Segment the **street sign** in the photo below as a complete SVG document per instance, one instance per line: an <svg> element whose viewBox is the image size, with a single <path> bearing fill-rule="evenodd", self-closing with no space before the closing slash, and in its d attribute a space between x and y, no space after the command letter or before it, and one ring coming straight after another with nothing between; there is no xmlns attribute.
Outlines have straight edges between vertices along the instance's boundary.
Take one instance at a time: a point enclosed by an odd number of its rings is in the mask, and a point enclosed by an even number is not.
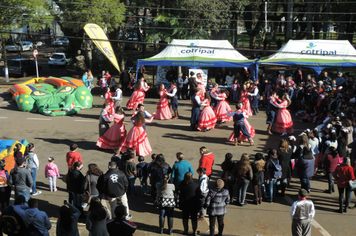
<svg viewBox="0 0 356 236"><path fill-rule="evenodd" d="M36 50L33 51L33 56L36 57L37 57L38 53L38 51Z"/></svg>

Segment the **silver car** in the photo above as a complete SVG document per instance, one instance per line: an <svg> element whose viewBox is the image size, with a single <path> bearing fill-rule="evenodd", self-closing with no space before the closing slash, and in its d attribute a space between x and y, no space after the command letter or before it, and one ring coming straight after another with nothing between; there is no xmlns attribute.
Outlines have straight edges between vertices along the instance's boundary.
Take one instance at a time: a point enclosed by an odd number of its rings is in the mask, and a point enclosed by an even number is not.
<svg viewBox="0 0 356 236"><path fill-rule="evenodd" d="M22 41L22 47L20 43L16 43L16 46L15 44L11 45L8 45L5 47L6 51L11 52L24 51L28 51L33 50L33 44L31 42L27 41Z"/></svg>

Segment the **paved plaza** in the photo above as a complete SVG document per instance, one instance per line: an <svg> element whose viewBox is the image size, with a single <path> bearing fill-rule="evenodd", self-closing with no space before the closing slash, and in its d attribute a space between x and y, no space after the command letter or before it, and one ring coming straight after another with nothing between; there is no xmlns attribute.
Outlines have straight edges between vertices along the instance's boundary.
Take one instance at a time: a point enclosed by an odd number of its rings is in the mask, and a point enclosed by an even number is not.
<svg viewBox="0 0 356 236"><path fill-rule="evenodd" d="M48 183L44 176L44 168L48 157L53 156L62 176L66 175L67 167L65 157L71 143L76 142L83 157L84 166L82 173L86 173L86 166L91 163L96 163L103 171L107 171L107 164L113 154L109 151L98 150L95 145L98 138L98 119L104 99L97 95L94 96L93 108L88 110L81 110L79 114L73 116L49 117L36 113L26 113L18 110L15 102L11 101L11 96L6 94L6 88L0 88L0 139L24 139L35 144L40 163L37 179L38 190L42 191L41 195L35 196L39 201L39 209L47 212L51 220L55 221L58 216L59 207L68 196L65 183L60 178L57 182L59 192L49 192ZM232 131L232 122L221 125L217 125L215 129L208 132L194 132L190 131L189 123L191 106L189 101L179 101L179 111L180 119L163 121L154 120L151 124L147 124L147 134L154 153L164 155L168 164L174 165L176 152L183 152L195 171L198 165L200 147L205 146L214 153L215 161L213 168L213 181L222 175L220 166L227 151L234 155L233 160L239 160L243 152L251 155L251 161L256 151L265 154L265 150L270 147L276 148L281 138L278 134L271 136L266 135L265 113L262 108L258 115L249 118L249 122L256 130L255 147L245 143L236 147L226 140ZM247 199L248 205L243 207L233 204L227 206L224 235L291 235L291 222L289 214L292 202L297 199L297 192L300 187L299 179L293 178L284 198L280 197L273 203L263 203L258 206L253 204L252 188L249 188ZM315 176L311 182L311 193L308 197L314 202L316 209L315 222L313 220L312 235L354 235L356 228L354 221L356 214L356 210L351 210L346 214L333 213L333 210L338 209L338 193L336 192L331 195L322 192L327 188L327 182L325 176ZM130 211L133 216L132 221L136 223L138 227L135 235L157 235L158 229L158 211L153 205L153 199L149 196L135 196L129 198ZM180 210L175 210L174 217L174 236L183 234L182 217ZM313 124L300 122L294 117L295 136L307 128L313 128ZM154 98L148 98L144 101L147 112L155 112L158 100ZM199 222L198 229L201 235L207 234L208 228L208 222ZM130 119L132 111L126 111L125 123L127 132L131 128ZM84 225L79 226L82 235L88 235ZM55 223L50 234L55 235ZM127 103L128 97L124 97L123 105ZM150 162L151 157L147 155L145 161ZM355 204L355 197L353 196L351 206ZM198 178L197 172L193 178Z"/></svg>

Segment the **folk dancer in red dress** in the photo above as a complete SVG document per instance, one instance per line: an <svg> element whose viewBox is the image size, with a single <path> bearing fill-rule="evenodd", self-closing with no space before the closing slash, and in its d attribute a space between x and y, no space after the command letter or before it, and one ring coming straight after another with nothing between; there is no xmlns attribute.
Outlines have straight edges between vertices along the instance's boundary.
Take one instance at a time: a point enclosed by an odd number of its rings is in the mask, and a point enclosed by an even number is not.
<svg viewBox="0 0 356 236"><path fill-rule="evenodd" d="M209 92L206 92L205 95L205 100L201 103L205 105L206 105L203 109L199 116L198 121L197 129L200 131L208 131L214 128L217 121L217 119L212 107L210 105L211 98L210 97Z"/></svg>
<svg viewBox="0 0 356 236"><path fill-rule="evenodd" d="M229 110L231 110L231 108L229 104L225 99L229 97L229 91L225 89L221 89L221 91L222 93L218 96L223 99L221 100L220 100L214 109L214 113L216 114L217 120L220 124L233 121L233 117L229 117L226 115L226 111Z"/></svg>
<svg viewBox="0 0 356 236"><path fill-rule="evenodd" d="M199 94L198 94L202 102L204 100L205 92L205 88L203 84L203 79L200 73L197 73L197 76L196 81L198 85L198 88L200 88L200 90Z"/></svg>
<svg viewBox="0 0 356 236"><path fill-rule="evenodd" d="M120 144L119 151L123 153L127 151L128 147L133 149L136 156L145 156L149 155L152 151L152 150L151 146L147 137L146 131L144 130L142 126L146 123L150 123L151 122L153 118L149 120L145 119L144 116L143 112L139 111L135 116L131 118L132 123L133 121L133 126L130 130L126 136L124 141Z"/></svg>
<svg viewBox="0 0 356 236"><path fill-rule="evenodd" d="M125 127L124 120L125 115L122 108L118 106L115 110L115 114L112 117L114 121L114 125L112 125L106 133L99 138L96 144L99 147L103 149L117 149L124 140L126 136L126 131Z"/></svg>
<svg viewBox="0 0 356 236"><path fill-rule="evenodd" d="M247 130L251 138L253 138L255 135L255 131L254 127L250 124L246 116L245 117L244 122ZM241 144L245 141L248 141L248 139L240 130L240 136L238 138L238 143ZM227 140L235 143L235 134L233 131L232 133ZM240 110L243 112L243 109Z"/></svg>
<svg viewBox="0 0 356 236"><path fill-rule="evenodd" d="M177 90L178 92L176 85L176 81L173 81L172 80L170 89L165 94L171 98L171 103L172 109L174 113L174 117L171 119L175 119L179 118L178 115L178 101Z"/></svg>
<svg viewBox="0 0 356 236"><path fill-rule="evenodd" d="M277 116L275 123L275 131L283 134L280 135L283 136L284 136L288 134L292 134L294 132L293 127L293 122L290 113L287 109L288 106L290 106L291 102L287 93L285 93L282 98L282 102L279 105L280 107L278 111Z"/></svg>
<svg viewBox="0 0 356 236"><path fill-rule="evenodd" d="M218 86L219 86L216 82L215 84L214 82L213 87L210 91L211 103L210 103L212 107L215 107L217 105L218 101L222 100L223 99L219 97L220 92Z"/></svg>
<svg viewBox="0 0 356 236"><path fill-rule="evenodd" d="M130 110L136 110L138 104L143 104L143 101L145 97L145 92L150 88L144 80L144 78L142 77L139 82L135 83L134 88L135 91L132 94L129 100L126 105L126 108Z"/></svg>
<svg viewBox="0 0 356 236"><path fill-rule="evenodd" d="M100 137L105 134L105 133L109 128L109 124L113 119L109 113L110 109L111 109L109 104L105 103L103 104L103 108L100 115L99 120L99 137Z"/></svg>
<svg viewBox="0 0 356 236"><path fill-rule="evenodd" d="M246 85L244 84L241 90L241 94L240 99L239 101L243 103L243 107L245 115L250 116L252 116L252 112L249 99L248 98L248 94Z"/></svg>
<svg viewBox="0 0 356 236"><path fill-rule="evenodd" d="M160 98L159 102L157 106L156 115L155 119L162 120L167 120L172 118L172 116L168 101L166 92L168 91L165 88L164 84L160 84L159 87L159 92Z"/></svg>
<svg viewBox="0 0 356 236"><path fill-rule="evenodd" d="M242 111L243 105L243 103L242 102L238 102L236 105L236 111L228 110L226 115L230 117L233 117L234 123L234 143L236 147L238 145L238 141L240 136L240 132L247 138L250 143L251 146L254 145L254 142L251 136L248 131L244 121L248 116L244 114L243 109Z"/></svg>
<svg viewBox="0 0 356 236"><path fill-rule="evenodd" d="M112 115L115 113L115 103L112 98L112 92L111 94L110 89L108 86L106 89L106 92L104 96L105 100L105 103L109 104L110 106L109 114Z"/></svg>

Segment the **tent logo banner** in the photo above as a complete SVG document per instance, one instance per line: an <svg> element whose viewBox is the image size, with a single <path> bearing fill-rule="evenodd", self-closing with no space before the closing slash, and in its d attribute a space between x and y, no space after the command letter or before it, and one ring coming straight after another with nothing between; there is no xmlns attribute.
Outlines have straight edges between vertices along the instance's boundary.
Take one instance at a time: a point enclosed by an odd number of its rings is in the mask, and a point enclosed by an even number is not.
<svg viewBox="0 0 356 236"><path fill-rule="evenodd" d="M196 53L201 54L213 54L215 53L215 49L213 50L208 50L201 48L195 48L197 49L191 48L193 49L185 49L181 50L181 53L184 54Z"/></svg>
<svg viewBox="0 0 356 236"><path fill-rule="evenodd" d="M337 51L335 50L330 50L332 51L320 49L317 50L312 48L314 48L318 46L311 42L305 47L310 50L303 50L299 53L304 54L311 54L324 55L322 56L329 55L336 55L337 53Z"/></svg>

